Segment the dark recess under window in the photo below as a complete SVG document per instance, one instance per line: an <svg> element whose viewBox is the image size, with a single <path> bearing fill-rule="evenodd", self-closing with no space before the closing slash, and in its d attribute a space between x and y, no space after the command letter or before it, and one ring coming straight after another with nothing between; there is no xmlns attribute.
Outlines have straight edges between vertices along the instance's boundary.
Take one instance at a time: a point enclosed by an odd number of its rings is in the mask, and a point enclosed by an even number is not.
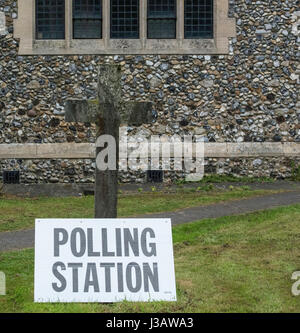
<svg viewBox="0 0 300 333"><path fill-rule="evenodd" d="M65 0L36 0L36 39L65 39Z"/></svg>
<svg viewBox="0 0 300 333"><path fill-rule="evenodd" d="M139 39L139 0L111 0L111 23L110 27L111 33L111 38L116 39Z"/></svg>
<svg viewBox="0 0 300 333"><path fill-rule="evenodd" d="M73 39L102 39L102 0L73 0Z"/></svg>
<svg viewBox="0 0 300 333"><path fill-rule="evenodd" d="M18 171L3 171L3 183L6 184L19 184L20 182L20 172Z"/></svg>
<svg viewBox="0 0 300 333"><path fill-rule="evenodd" d="M147 20L148 28L148 39L159 39L163 38L168 39L176 39L176 0L148 0L148 22Z"/></svg>
<svg viewBox="0 0 300 333"><path fill-rule="evenodd" d="M159 183L163 182L163 170L148 170L147 173L147 182L150 182Z"/></svg>
<svg viewBox="0 0 300 333"><path fill-rule="evenodd" d="M213 38L213 0L184 0L184 20L185 38L187 39L200 38L204 38L209 39Z"/></svg>

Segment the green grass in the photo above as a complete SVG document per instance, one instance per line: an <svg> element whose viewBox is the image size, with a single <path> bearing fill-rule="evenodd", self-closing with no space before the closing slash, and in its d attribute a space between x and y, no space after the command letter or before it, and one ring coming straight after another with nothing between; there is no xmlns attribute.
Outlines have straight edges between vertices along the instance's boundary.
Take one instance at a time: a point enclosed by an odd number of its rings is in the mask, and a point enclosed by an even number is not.
<svg viewBox="0 0 300 333"><path fill-rule="evenodd" d="M300 270L300 204L291 206L238 216L204 220L179 226L173 228L173 234L175 265L178 302L135 303L125 302L113 304L33 304L33 261L34 255L32 249L0 254L0 271L5 271L7 278L7 296L0 296L0 312L106 312L110 313L129 312L161 312L166 313L187 312L300 312L300 297L292 296L291 291L292 281L291 276L294 271Z"/></svg>
<svg viewBox="0 0 300 333"><path fill-rule="evenodd" d="M159 192L141 193L130 195L119 195L118 210L119 217L130 217L150 213L165 212L189 207L216 203L226 201L252 197L275 192L267 190L253 190L243 187L234 187L229 190L215 190L210 183L210 187L206 185L198 189L185 189L179 190L175 193L163 193ZM35 218L92 218L94 215L94 199L91 195L84 197L50 198L45 197L32 199L33 198L20 199L22 198L0 198L0 232L33 228L34 224Z"/></svg>
<svg viewBox="0 0 300 333"><path fill-rule="evenodd" d="M201 184L210 183L227 183L225 182L242 183L248 184L257 183L271 183L276 181L276 179L268 177L255 177L239 176L229 175L207 174L197 183ZM184 180L179 180L175 183L179 184L183 184L188 183Z"/></svg>

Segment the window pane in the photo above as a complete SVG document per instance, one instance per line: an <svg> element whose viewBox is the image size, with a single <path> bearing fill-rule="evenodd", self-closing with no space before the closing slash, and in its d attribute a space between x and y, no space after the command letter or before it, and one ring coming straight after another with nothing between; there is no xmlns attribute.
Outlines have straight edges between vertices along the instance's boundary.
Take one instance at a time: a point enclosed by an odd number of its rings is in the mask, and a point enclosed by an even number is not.
<svg viewBox="0 0 300 333"><path fill-rule="evenodd" d="M172 19L149 19L148 22L148 38L151 39L155 39L164 38L168 39L172 38L176 38L176 20Z"/></svg>
<svg viewBox="0 0 300 333"><path fill-rule="evenodd" d="M148 18L176 18L176 0L148 0Z"/></svg>
<svg viewBox="0 0 300 333"><path fill-rule="evenodd" d="M189 39L190 38L213 38L213 0L185 0L184 8L185 24L184 22L185 28L185 38Z"/></svg>
<svg viewBox="0 0 300 333"><path fill-rule="evenodd" d="M76 39L98 39L102 38L102 20L86 19L75 19L73 22L73 38Z"/></svg>
<svg viewBox="0 0 300 333"><path fill-rule="evenodd" d="M130 39L139 39L139 0L111 0L111 38Z"/></svg>
<svg viewBox="0 0 300 333"><path fill-rule="evenodd" d="M36 0L36 39L65 39L65 0Z"/></svg>
<svg viewBox="0 0 300 333"><path fill-rule="evenodd" d="M73 39L97 39L102 38L102 0L73 0Z"/></svg>
<svg viewBox="0 0 300 333"><path fill-rule="evenodd" d="M73 18L80 19L94 19L92 18L102 19L102 0L73 0Z"/></svg>
<svg viewBox="0 0 300 333"><path fill-rule="evenodd" d="M176 0L148 0L147 6L148 26L148 38L176 38Z"/></svg>

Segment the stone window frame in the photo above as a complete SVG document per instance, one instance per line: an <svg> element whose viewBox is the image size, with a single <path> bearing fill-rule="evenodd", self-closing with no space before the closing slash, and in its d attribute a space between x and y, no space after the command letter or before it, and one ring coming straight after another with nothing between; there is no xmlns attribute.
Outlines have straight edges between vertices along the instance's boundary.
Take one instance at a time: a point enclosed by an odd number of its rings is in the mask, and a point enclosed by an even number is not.
<svg viewBox="0 0 300 333"><path fill-rule="evenodd" d="M110 39L110 0L103 0L103 32L102 39L72 39L72 0L65 0L65 40L39 40L35 39L35 0L18 0L18 18L14 20L14 37L20 39L19 50L19 55L91 55L137 54L141 55L160 54L176 55L187 54L229 54L229 37L236 37L236 27L235 18L228 18L228 12L229 0L214 0L214 39L184 39L184 0L177 0L177 34L176 39L147 39L147 1L140 0L140 39Z"/></svg>

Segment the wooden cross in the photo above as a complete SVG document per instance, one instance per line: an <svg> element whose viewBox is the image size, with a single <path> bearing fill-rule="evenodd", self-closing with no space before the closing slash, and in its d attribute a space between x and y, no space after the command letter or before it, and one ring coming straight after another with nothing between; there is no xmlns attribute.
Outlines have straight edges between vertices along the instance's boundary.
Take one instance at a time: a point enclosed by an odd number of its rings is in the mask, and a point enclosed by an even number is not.
<svg viewBox="0 0 300 333"><path fill-rule="evenodd" d="M119 143L119 125L139 126L146 123L151 123L153 119L152 112L152 102L124 102L122 99L121 74L121 67L117 65L100 65L98 76L98 101L78 100L67 100L65 108L65 120L68 122L83 122L96 123L97 127L97 138L103 135L110 135L115 138L116 146L116 166L115 170L108 170L102 171L98 169L96 162L95 181L95 218L117 218L117 212L118 181ZM96 157L105 147L96 147Z"/></svg>

